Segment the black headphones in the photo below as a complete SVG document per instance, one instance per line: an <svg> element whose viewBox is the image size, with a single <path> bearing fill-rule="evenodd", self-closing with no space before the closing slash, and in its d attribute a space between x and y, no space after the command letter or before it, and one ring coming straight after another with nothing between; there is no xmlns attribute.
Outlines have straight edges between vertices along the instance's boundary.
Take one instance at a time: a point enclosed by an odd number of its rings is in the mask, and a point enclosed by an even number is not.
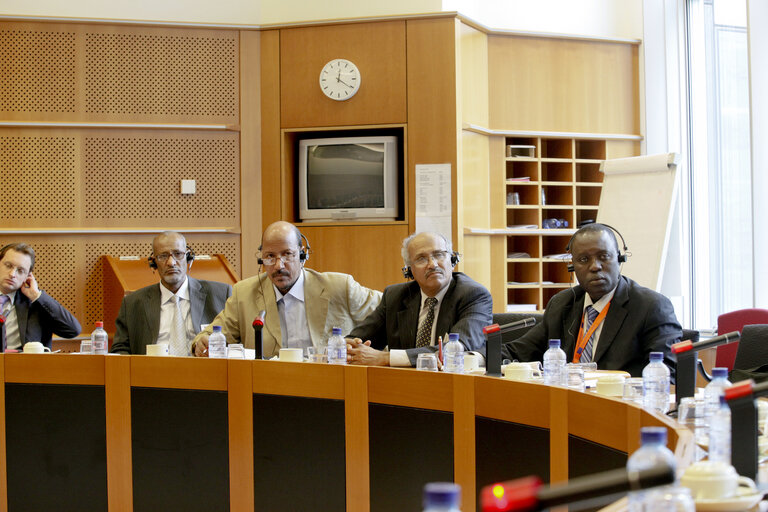
<svg viewBox="0 0 768 512"><path fill-rule="evenodd" d="M571 246L575 237L580 234L583 228L589 225L598 225L606 227L616 234L621 240L621 244L623 248L623 252L620 251L617 258L619 264L625 263L627 260L628 248L624 239L620 232L615 228L609 225L602 223L597 223L593 222L588 222L581 225L578 231L571 236L565 249L567 253L571 253ZM575 268L572 260L567 266L568 272L574 272Z"/></svg>
<svg viewBox="0 0 768 512"><path fill-rule="evenodd" d="M304 263L309 260L309 256L312 252L310 244L307 238L299 230L300 239L304 241L306 248L300 247L299 258L300 262ZM263 260L260 255L257 260L258 265L264 265ZM262 243L258 248L259 253L262 249ZM263 233L262 235L262 241L263 239Z"/></svg>
<svg viewBox="0 0 768 512"><path fill-rule="evenodd" d="M450 258L451 266L454 267L461 261L460 258L461 255L456 251L452 251ZM406 266L401 268L404 278L409 279L414 279L414 277L410 266Z"/></svg>
<svg viewBox="0 0 768 512"><path fill-rule="evenodd" d="M186 247L186 261L188 265L192 263L195 258L195 254L191 247L188 244ZM153 251L147 259L150 269L157 269L157 265L156 258Z"/></svg>

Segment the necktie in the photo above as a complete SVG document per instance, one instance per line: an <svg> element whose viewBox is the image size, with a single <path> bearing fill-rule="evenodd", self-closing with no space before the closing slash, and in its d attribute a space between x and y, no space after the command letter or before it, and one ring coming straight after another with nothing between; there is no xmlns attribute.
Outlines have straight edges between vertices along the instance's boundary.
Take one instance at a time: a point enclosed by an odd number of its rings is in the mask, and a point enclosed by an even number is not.
<svg viewBox="0 0 768 512"><path fill-rule="evenodd" d="M188 347L186 330L185 328L180 306L180 299L175 294L170 300L174 306L173 318L170 331L170 355L177 356L184 356L188 355Z"/></svg>
<svg viewBox="0 0 768 512"><path fill-rule="evenodd" d="M416 347L421 347L430 346L432 335L432 327L434 320L434 310L437 303L437 298L430 297L425 300L425 306L429 308L425 319L419 329L416 340Z"/></svg>
<svg viewBox="0 0 768 512"><path fill-rule="evenodd" d="M10 301L10 297L6 295L0 295L0 316L1 314L5 320L6 314L5 308L6 304ZM1 331L0 336L2 339L2 350L4 353L7 347L7 343L5 333L5 322L0 327Z"/></svg>
<svg viewBox="0 0 768 512"><path fill-rule="evenodd" d="M587 363L592 361L594 333L593 334L588 341L580 357L579 362ZM594 322L598 315L598 311L590 305L586 309L586 320L585 320L583 332L586 333Z"/></svg>

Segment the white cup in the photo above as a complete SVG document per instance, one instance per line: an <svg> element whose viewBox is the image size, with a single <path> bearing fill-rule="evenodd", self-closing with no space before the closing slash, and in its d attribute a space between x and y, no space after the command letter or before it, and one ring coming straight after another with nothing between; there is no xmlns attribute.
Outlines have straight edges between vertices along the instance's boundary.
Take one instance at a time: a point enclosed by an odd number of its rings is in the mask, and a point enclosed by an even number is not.
<svg viewBox="0 0 768 512"><path fill-rule="evenodd" d="M597 385L596 389L597 393L605 396L622 397L623 393L625 376L620 374L608 374L599 376L597 380Z"/></svg>
<svg viewBox="0 0 768 512"><path fill-rule="evenodd" d="M533 376L533 368L529 365L525 363L514 362L506 365L502 368L503 375L505 379L519 381L525 381L532 380Z"/></svg>
<svg viewBox="0 0 768 512"><path fill-rule="evenodd" d="M37 353L52 352L49 348L44 346L41 342L35 341L31 341L24 344L23 351L25 353Z"/></svg>
<svg viewBox="0 0 768 512"><path fill-rule="evenodd" d="M279 353L279 361L296 362L303 362L303 349L299 348L280 348Z"/></svg>
<svg viewBox="0 0 768 512"><path fill-rule="evenodd" d="M158 344L148 344L146 347L146 351L147 355L152 356L169 356L169 344L165 343L160 343Z"/></svg>
<svg viewBox="0 0 768 512"><path fill-rule="evenodd" d="M724 462L701 461L688 467L681 478L681 484L691 490L694 500L711 500L732 498L738 495L748 495L757 493L755 484L751 479L739 475L731 465Z"/></svg>
<svg viewBox="0 0 768 512"><path fill-rule="evenodd" d="M464 352L464 372L469 373L475 370L479 369L479 358L478 354L468 352Z"/></svg>

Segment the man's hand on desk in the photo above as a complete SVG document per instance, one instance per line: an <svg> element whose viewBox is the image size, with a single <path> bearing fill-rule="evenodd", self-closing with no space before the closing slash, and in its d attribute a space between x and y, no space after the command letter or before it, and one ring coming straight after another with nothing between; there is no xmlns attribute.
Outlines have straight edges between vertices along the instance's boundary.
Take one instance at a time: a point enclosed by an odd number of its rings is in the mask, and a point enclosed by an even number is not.
<svg viewBox="0 0 768 512"><path fill-rule="evenodd" d="M370 346L371 344L370 340L363 342L360 338L348 339L347 340L347 360L349 364L355 364L373 366L389 366L389 352L376 350Z"/></svg>
<svg viewBox="0 0 768 512"><path fill-rule="evenodd" d="M192 354L196 357L208 357L208 335L204 335L196 342L192 348Z"/></svg>

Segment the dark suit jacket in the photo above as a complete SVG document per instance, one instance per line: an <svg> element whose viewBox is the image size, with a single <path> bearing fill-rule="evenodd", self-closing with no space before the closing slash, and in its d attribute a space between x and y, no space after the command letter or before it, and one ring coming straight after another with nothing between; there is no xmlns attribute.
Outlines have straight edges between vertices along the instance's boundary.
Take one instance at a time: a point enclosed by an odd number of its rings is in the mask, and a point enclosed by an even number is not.
<svg viewBox="0 0 768 512"><path fill-rule="evenodd" d="M675 362L670 357L670 346L681 340L682 330L676 318L671 302L664 296L640 285L621 275L603 326L593 360L597 363L599 369L628 371L633 377L641 377L643 368L649 363L649 353L653 351L663 352L674 377ZM518 339L502 346L502 357L524 361L540 361L548 347L548 339L560 339L568 361L572 361L583 311L585 291L580 285L571 289L561 291L550 300L546 308L542 322Z"/></svg>
<svg viewBox="0 0 768 512"><path fill-rule="evenodd" d="M349 333L346 337L372 341L371 346L382 351L388 345L390 349L405 349L412 365L415 365L418 353L435 350L428 347L415 348L421 297L420 287L416 281L388 286L385 290L381 302L375 311ZM487 289L462 273L454 272L452 280L441 304L436 322L436 335L442 336L446 332L460 334L460 340L467 349L479 352L485 355L485 341L482 331L483 327L492 324L492 298Z"/></svg>
<svg viewBox="0 0 768 512"><path fill-rule="evenodd" d="M14 305L18 324L20 339L22 346L30 341L40 341L44 346L51 348L53 334L66 338L72 338L80 334L81 327L77 319L65 308L43 290L36 302L30 302L29 298L20 291L17 291Z"/></svg>
<svg viewBox="0 0 768 512"><path fill-rule="evenodd" d="M116 334L110 352L132 354L146 354L146 345L156 343L159 335L160 324L161 298L160 283L137 290L123 298L116 322ZM231 294L232 289L230 285L212 281L199 280L189 277L190 312L195 333L199 333L201 324L209 324L223 308L227 299Z"/></svg>

